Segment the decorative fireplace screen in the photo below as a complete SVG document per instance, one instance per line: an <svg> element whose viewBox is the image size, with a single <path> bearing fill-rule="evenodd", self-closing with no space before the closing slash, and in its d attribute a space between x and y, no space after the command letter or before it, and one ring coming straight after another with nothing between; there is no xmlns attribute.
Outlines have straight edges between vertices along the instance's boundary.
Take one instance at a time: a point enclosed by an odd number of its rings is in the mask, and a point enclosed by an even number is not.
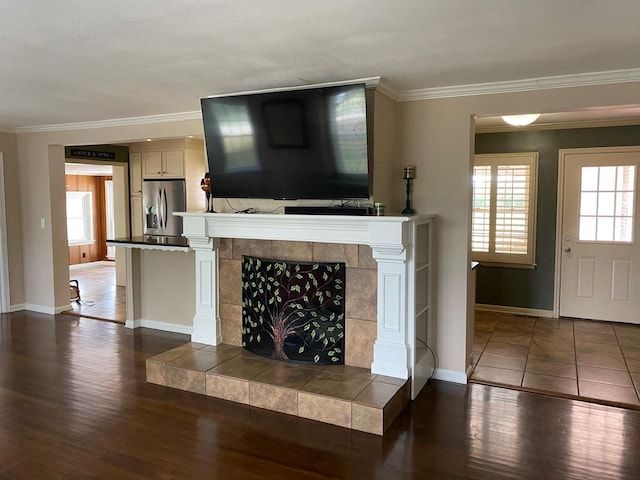
<svg viewBox="0 0 640 480"><path fill-rule="evenodd" d="M345 309L344 305L345 263L289 262L242 256L243 323L242 336L243 347L256 354L275 359L314 364L344 364L344 330Z"/></svg>

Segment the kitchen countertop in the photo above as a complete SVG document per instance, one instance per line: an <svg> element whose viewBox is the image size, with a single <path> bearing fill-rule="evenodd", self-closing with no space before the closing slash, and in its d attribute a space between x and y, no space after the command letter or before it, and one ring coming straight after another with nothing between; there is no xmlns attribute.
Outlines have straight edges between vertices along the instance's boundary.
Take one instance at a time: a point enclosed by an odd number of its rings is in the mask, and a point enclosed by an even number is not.
<svg viewBox="0 0 640 480"><path fill-rule="evenodd" d="M124 237L112 239L107 239L107 244L111 246L118 246L128 248L155 249L179 251L190 251L188 238L183 237L146 235L142 236Z"/></svg>

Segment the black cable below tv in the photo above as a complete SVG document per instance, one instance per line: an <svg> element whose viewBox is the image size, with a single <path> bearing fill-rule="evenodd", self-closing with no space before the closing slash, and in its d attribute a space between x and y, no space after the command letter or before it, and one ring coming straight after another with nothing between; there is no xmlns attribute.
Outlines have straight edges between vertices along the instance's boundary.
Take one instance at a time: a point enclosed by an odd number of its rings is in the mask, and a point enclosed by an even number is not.
<svg viewBox="0 0 640 480"><path fill-rule="evenodd" d="M324 215L343 215L362 216L371 215L372 211L370 207L356 207L350 206L348 207L342 206L284 206L284 214Z"/></svg>

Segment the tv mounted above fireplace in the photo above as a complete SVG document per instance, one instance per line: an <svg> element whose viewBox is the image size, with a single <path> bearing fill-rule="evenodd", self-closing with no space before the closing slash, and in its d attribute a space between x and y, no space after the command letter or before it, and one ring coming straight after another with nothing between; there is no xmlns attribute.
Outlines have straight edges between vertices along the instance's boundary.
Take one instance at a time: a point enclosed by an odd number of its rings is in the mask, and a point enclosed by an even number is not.
<svg viewBox="0 0 640 480"><path fill-rule="evenodd" d="M201 99L207 155L214 196L225 198L303 199L319 199L340 200L369 198L369 165L368 158L365 83L212 97Z"/></svg>

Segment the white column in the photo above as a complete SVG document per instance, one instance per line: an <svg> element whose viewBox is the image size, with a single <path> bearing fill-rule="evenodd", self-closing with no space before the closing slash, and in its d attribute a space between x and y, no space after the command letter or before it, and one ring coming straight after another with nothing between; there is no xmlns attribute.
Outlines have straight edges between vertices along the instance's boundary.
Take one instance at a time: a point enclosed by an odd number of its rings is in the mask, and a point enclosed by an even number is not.
<svg viewBox="0 0 640 480"><path fill-rule="evenodd" d="M372 373L400 378L408 379L410 374L410 361L409 357L410 349L407 339L408 268L407 263L407 250L401 245L378 245L372 244L373 256L377 260L378 272L377 337L374 346L373 362L371 368Z"/></svg>
<svg viewBox="0 0 640 480"><path fill-rule="evenodd" d="M189 237L190 247L195 251L196 299L196 311L193 321L192 341L212 345L217 345L221 343L221 324L219 315L218 260L218 249L219 239L210 237Z"/></svg>

